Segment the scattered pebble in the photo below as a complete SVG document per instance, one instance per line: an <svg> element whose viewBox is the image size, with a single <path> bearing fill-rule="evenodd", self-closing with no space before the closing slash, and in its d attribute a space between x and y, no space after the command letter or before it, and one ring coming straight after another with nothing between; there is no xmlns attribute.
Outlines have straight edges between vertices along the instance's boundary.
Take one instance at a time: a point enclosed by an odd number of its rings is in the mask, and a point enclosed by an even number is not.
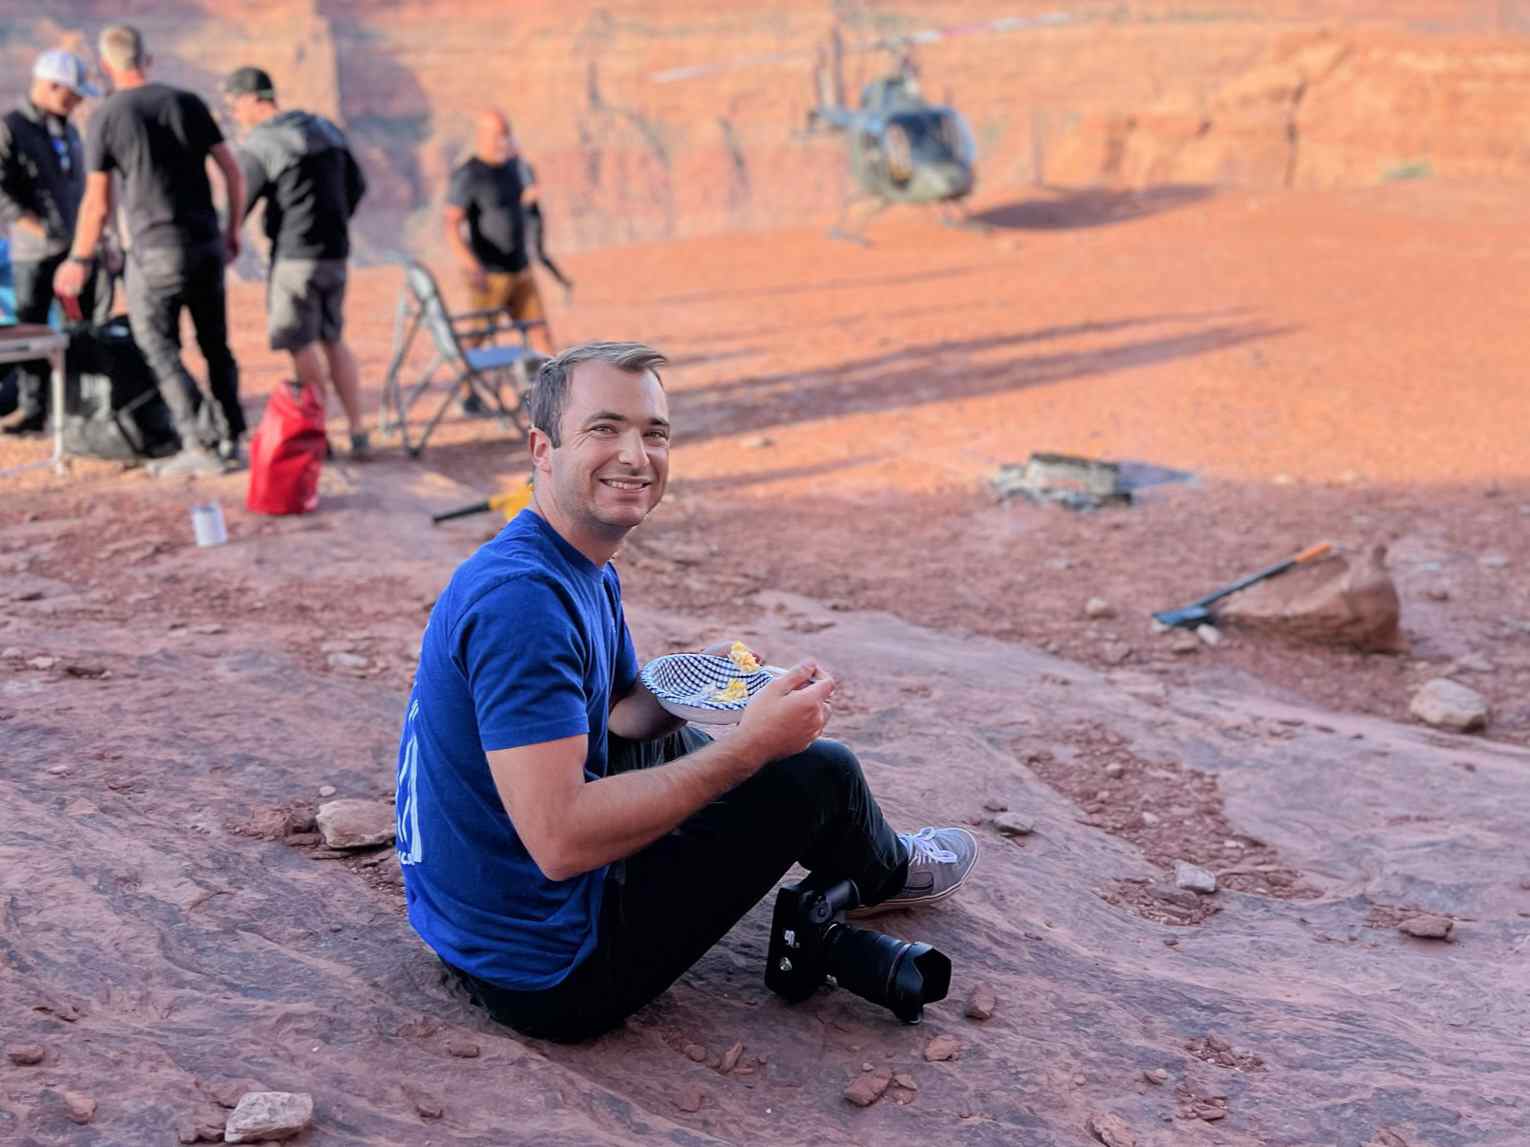
<svg viewBox="0 0 1530 1147"><path fill-rule="evenodd" d="M1209 647L1215 647L1223 641L1223 635L1216 627L1208 624L1203 624L1196 627L1194 633L1199 641Z"/></svg>
<svg viewBox="0 0 1530 1147"><path fill-rule="evenodd" d="M986 1022L993 1015L996 1005L996 996L994 990L987 983L979 983L973 987L967 1001L964 1014L969 1018Z"/></svg>
<svg viewBox="0 0 1530 1147"><path fill-rule="evenodd" d="M1454 919L1430 914L1422 914L1405 919L1397 925L1399 932L1419 938L1447 941L1451 940L1454 928Z"/></svg>
<svg viewBox="0 0 1530 1147"><path fill-rule="evenodd" d="M332 668L350 670L366 669L370 663L366 657L346 652L336 652L328 655L327 661Z"/></svg>
<svg viewBox="0 0 1530 1147"><path fill-rule="evenodd" d="M188 631L195 634L209 636L223 634L225 631L225 626L217 623L198 623L188 627Z"/></svg>
<svg viewBox="0 0 1530 1147"><path fill-rule="evenodd" d="M1182 861L1176 861L1175 866L1175 885L1179 888L1202 894L1211 894L1217 892L1217 884L1215 876L1204 868Z"/></svg>
<svg viewBox="0 0 1530 1147"><path fill-rule="evenodd" d="M336 786L325 784L318 789L318 795L322 798L326 798L334 796L337 791Z"/></svg>
<svg viewBox="0 0 1530 1147"><path fill-rule="evenodd" d="M892 1076L893 1082L899 1087L911 1091L918 1091L918 1086L917 1082L910 1072L897 1072Z"/></svg>
<svg viewBox="0 0 1530 1147"><path fill-rule="evenodd" d="M60 1092L68 1108L69 1117L74 1123L82 1125L91 1123L95 1116L97 1108L97 1101L91 1096L66 1089Z"/></svg>
<svg viewBox="0 0 1530 1147"><path fill-rule="evenodd" d="M1029 835L1035 831L1035 824L1033 820L1015 813L1005 811L994 816L992 822L994 826L1001 835L1008 837L1013 837Z"/></svg>
<svg viewBox="0 0 1530 1147"><path fill-rule="evenodd" d="M67 764L60 763L48 767L46 771L49 775L62 777L68 775L72 772L72 768Z"/></svg>
<svg viewBox="0 0 1530 1147"><path fill-rule="evenodd" d="M706 1051L703 1046L695 1043L689 1043L683 1048L683 1053L693 1062L700 1063L704 1062L706 1058Z"/></svg>
<svg viewBox="0 0 1530 1147"><path fill-rule="evenodd" d="M1149 1083L1155 1086L1161 1086L1167 1082L1169 1078L1169 1074L1167 1070L1162 1067L1143 1071L1143 1078Z"/></svg>
<svg viewBox="0 0 1530 1147"><path fill-rule="evenodd" d="M673 1098L673 1103L680 1111L693 1114L700 1111L704 1101L704 1092L699 1085L693 1083L682 1086Z"/></svg>
<svg viewBox="0 0 1530 1147"><path fill-rule="evenodd" d="M1087 618L1094 619L1107 619L1116 616L1116 610L1108 601L1099 597L1090 597L1084 606L1084 613Z"/></svg>
<svg viewBox="0 0 1530 1147"><path fill-rule="evenodd" d="M1183 655L1197 653L1201 646L1200 639L1193 633L1181 628L1175 628L1168 644L1170 649L1175 654Z"/></svg>
<svg viewBox="0 0 1530 1147"><path fill-rule="evenodd" d="M1009 805L1002 800L995 798L990 798L984 801L983 806L984 810L990 812L995 813L1008 811Z"/></svg>
<svg viewBox="0 0 1530 1147"><path fill-rule="evenodd" d="M877 1101L886 1091L892 1080L891 1072L884 1070L859 1074L853 1079L844 1092L845 1099L858 1107L868 1107Z"/></svg>
<svg viewBox="0 0 1530 1147"><path fill-rule="evenodd" d="M458 1037L446 1040L445 1048L448 1054L457 1058L477 1058L480 1054L480 1047L476 1042Z"/></svg>
<svg viewBox="0 0 1530 1147"><path fill-rule="evenodd" d="M1140 814L1141 823L1145 827L1153 827L1159 824L1161 818L1157 815L1149 811L1145 811Z"/></svg>
<svg viewBox="0 0 1530 1147"><path fill-rule="evenodd" d="M1096 1113L1089 1116L1086 1126L1091 1135L1106 1147L1136 1147L1136 1138L1124 1121L1118 1116L1111 1114Z"/></svg>
<svg viewBox="0 0 1530 1147"><path fill-rule="evenodd" d="M1112 665L1121 665L1130 658L1134 651L1131 645L1124 642L1114 641L1105 643L1102 652L1102 656L1106 663Z"/></svg>
<svg viewBox="0 0 1530 1147"><path fill-rule="evenodd" d="M6 1055L10 1062L19 1066L29 1066L42 1063L46 1055L46 1049L40 1044L18 1044L6 1046Z"/></svg>
<svg viewBox="0 0 1530 1147"><path fill-rule="evenodd" d="M947 1061L959 1057L961 1045L955 1037L950 1035L940 1035L933 1038L928 1042L924 1051L924 1058L930 1062L936 1062Z"/></svg>
<svg viewBox="0 0 1530 1147"><path fill-rule="evenodd" d="M40 655L30 659L26 662L31 668L43 671L50 670L59 664L60 659L56 657L44 655Z"/></svg>
<svg viewBox="0 0 1530 1147"><path fill-rule="evenodd" d="M315 819L326 846L332 849L360 849L392 844L396 829L396 811L392 801L346 798L327 802L318 808Z"/></svg>
<svg viewBox="0 0 1530 1147"><path fill-rule="evenodd" d="M1509 560L1506 556L1499 554L1491 554L1482 556L1478 559L1479 565L1486 569L1501 569L1505 568L1510 564Z"/></svg>
<svg viewBox="0 0 1530 1147"><path fill-rule="evenodd" d="M1433 586L1425 589L1424 593L1426 597L1433 601L1442 602L1450 600L1451 596L1451 592L1447 587L1441 586Z"/></svg>
<svg viewBox="0 0 1530 1147"><path fill-rule="evenodd" d="M10 660L19 659L24 656L24 651L20 647L10 646L0 650L0 658Z"/></svg>
<svg viewBox="0 0 1530 1147"><path fill-rule="evenodd" d="M737 1041L722 1055L719 1068L721 1073L726 1074L734 1070L737 1065L742 1054L744 1045L742 1041Z"/></svg>
<svg viewBox="0 0 1530 1147"><path fill-rule="evenodd" d="M444 1114L444 1106L441 1100L433 1094L407 1081L403 1086L404 1093L413 1105L417 1113L424 1119L434 1120L442 1118Z"/></svg>
<svg viewBox="0 0 1530 1147"><path fill-rule="evenodd" d="M1415 694L1410 703L1409 710L1412 715L1431 726L1462 732L1468 732L1485 728L1489 715L1489 708L1486 700L1474 690L1444 678L1435 678L1425 683Z"/></svg>
<svg viewBox="0 0 1530 1147"><path fill-rule="evenodd" d="M1468 654L1455 660L1447 671L1447 676L1459 673L1494 673L1496 666L1480 654Z"/></svg>
<svg viewBox="0 0 1530 1147"><path fill-rule="evenodd" d="M771 447L775 442L769 435L758 435L744 440L742 444L745 448L760 449Z"/></svg>
<svg viewBox="0 0 1530 1147"><path fill-rule="evenodd" d="M1125 766L1118 762L1113 762L1107 764L1104 771L1107 776L1113 779L1121 777L1125 771Z"/></svg>
<svg viewBox="0 0 1530 1147"><path fill-rule="evenodd" d="M261 1139L290 1139L314 1121L314 1097L303 1092L249 1092L228 1117L228 1123L223 1130L223 1142L255 1142Z"/></svg>

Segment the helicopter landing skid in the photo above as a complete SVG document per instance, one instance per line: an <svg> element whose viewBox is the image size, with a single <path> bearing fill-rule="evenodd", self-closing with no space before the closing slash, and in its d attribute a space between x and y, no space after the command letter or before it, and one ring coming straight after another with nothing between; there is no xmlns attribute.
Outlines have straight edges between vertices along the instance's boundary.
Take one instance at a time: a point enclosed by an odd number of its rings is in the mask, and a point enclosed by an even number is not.
<svg viewBox="0 0 1530 1147"><path fill-rule="evenodd" d="M964 230L984 235L992 234L996 229L992 224L975 218L960 209L942 205L940 209L940 218L942 225L953 229Z"/></svg>
<svg viewBox="0 0 1530 1147"><path fill-rule="evenodd" d="M855 206L867 204L867 200L856 199L847 204L842 210L839 221L827 232L831 239L847 241L865 247L872 246L871 240L864 233L864 227L890 206L887 201L878 200L871 203L871 209L859 220L859 230L848 229L846 225L848 218L856 213Z"/></svg>

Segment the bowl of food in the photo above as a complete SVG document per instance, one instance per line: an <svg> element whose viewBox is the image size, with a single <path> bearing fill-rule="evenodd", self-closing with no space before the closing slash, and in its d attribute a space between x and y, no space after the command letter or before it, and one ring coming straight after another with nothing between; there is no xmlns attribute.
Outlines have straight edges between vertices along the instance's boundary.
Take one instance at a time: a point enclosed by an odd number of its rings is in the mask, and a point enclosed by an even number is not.
<svg viewBox="0 0 1530 1147"><path fill-rule="evenodd" d="M687 652L661 656L643 666L639 678L667 712L686 720L703 724L729 724L738 722L751 699L785 670L762 665L742 643L736 641L726 656Z"/></svg>

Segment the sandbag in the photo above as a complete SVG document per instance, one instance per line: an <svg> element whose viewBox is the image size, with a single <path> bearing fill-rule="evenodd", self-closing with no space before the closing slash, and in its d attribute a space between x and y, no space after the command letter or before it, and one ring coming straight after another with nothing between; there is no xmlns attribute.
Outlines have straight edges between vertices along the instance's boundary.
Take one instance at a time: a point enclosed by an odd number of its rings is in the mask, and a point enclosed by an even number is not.
<svg viewBox="0 0 1530 1147"><path fill-rule="evenodd" d="M278 385L273 391L250 442L250 477L246 505L251 512L273 515L310 513L318 504L320 474L327 447L322 398L311 389L291 382Z"/></svg>

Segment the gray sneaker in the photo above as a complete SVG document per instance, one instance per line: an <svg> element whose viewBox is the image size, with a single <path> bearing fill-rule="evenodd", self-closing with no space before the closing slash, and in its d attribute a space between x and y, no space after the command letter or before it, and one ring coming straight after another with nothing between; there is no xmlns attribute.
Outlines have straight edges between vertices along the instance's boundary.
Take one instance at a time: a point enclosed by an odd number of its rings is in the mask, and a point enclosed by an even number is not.
<svg viewBox="0 0 1530 1147"><path fill-rule="evenodd" d="M978 841L972 832L962 827L925 827L914 833L899 833L899 838L909 851L910 858L906 880L900 892L877 904L852 910L847 915L853 918L863 918L895 910L919 907L939 901L956 892L968 879L975 868L979 853Z"/></svg>
<svg viewBox="0 0 1530 1147"><path fill-rule="evenodd" d="M154 476L164 478L183 476L222 475L225 471L224 464L215 454L207 449L185 449L170 458L150 464L149 470Z"/></svg>

